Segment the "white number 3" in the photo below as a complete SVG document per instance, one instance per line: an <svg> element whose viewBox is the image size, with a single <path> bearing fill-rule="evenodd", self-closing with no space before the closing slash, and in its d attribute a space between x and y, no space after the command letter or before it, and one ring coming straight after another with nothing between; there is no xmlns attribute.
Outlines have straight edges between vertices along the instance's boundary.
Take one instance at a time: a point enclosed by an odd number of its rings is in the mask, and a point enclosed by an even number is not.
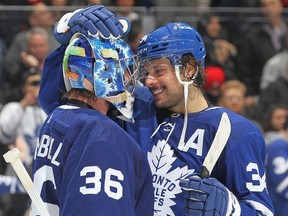
<svg viewBox="0 0 288 216"><path fill-rule="evenodd" d="M119 181L123 181L124 177L121 171L110 168L105 171L104 182L104 190L107 195L111 198L118 200L123 196L123 188L120 182ZM85 195L90 194L98 194L101 190L101 185L102 173L101 169L97 166L87 166L82 169L80 173L80 176L86 176L86 180L85 183L90 185L88 186L90 187L84 186L80 187L80 192ZM118 181L112 180L113 177L113 179L117 178L119 180ZM89 173L89 177L87 177L88 172ZM91 185L95 185L92 188ZM93 176L90 175L92 174Z"/></svg>
<svg viewBox="0 0 288 216"><path fill-rule="evenodd" d="M246 168L246 171L249 172L256 171L256 173L252 173L252 180L255 182L248 182L246 183L246 187L251 191L258 192L262 192L266 187L266 179L265 174L261 177L259 173L259 169L257 164L255 163L249 163Z"/></svg>

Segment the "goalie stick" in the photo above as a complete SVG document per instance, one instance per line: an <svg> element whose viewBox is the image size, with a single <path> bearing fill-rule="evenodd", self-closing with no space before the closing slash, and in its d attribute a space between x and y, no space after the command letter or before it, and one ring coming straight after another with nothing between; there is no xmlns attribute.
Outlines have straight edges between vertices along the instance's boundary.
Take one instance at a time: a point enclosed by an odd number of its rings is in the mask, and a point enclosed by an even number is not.
<svg viewBox="0 0 288 216"><path fill-rule="evenodd" d="M210 176L213 169L226 144L231 132L231 126L229 118L226 112L225 111L222 115L216 134L208 152L204 160L201 170L201 175L200 173L201 178L207 178Z"/></svg>
<svg viewBox="0 0 288 216"><path fill-rule="evenodd" d="M14 148L4 154L3 156L6 162L11 164L21 182L38 211L41 216L51 216L46 208L44 203L37 191L28 173L20 159L20 153L18 149Z"/></svg>

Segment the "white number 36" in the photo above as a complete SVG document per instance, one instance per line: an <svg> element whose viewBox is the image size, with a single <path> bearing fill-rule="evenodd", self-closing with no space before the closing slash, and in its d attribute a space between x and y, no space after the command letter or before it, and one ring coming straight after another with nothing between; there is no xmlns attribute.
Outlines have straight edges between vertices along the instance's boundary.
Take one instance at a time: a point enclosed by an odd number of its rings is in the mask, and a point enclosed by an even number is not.
<svg viewBox="0 0 288 216"><path fill-rule="evenodd" d="M86 166L81 170L80 175L81 177L85 177L85 186L79 187L79 191L84 195L91 194L98 194L102 189L102 184L100 180L102 179L102 170L97 166ZM108 197L118 200L123 196L123 188L120 182L124 180L124 176L121 171L110 168L104 172L104 177L103 181L104 191ZM44 183L47 181L51 181L54 185L54 189L58 189L56 187L55 180L53 172L52 167L48 166L43 166L35 172L34 176L35 184L37 191L41 191Z"/></svg>
<svg viewBox="0 0 288 216"><path fill-rule="evenodd" d="M104 190L108 197L118 200L123 196L123 188L120 182L119 181L124 181L124 176L121 171L110 168L105 171L104 182ZM89 184L89 187L85 186L80 187L80 192L85 195L88 194L97 194L101 191L101 187L102 171L98 166L87 166L82 169L80 173L80 176L86 176L85 184ZM113 179L117 178L118 181L117 181L111 179L113 178ZM87 177L87 174L89 174L89 177ZM92 188L91 185L95 185ZM90 175L92 174L93 176Z"/></svg>

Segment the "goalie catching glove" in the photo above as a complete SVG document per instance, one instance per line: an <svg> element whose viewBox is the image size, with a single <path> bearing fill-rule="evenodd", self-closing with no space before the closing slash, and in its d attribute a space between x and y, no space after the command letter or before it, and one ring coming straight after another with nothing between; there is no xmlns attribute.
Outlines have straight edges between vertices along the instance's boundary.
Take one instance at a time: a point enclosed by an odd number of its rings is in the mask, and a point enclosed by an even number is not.
<svg viewBox="0 0 288 216"><path fill-rule="evenodd" d="M194 175L189 177L190 178L180 180L180 185L183 191L184 196L185 200L185 206L184 211L185 215L192 216L208 215L219 216L231 215L236 216L240 215L241 211L241 208L238 201L234 195L221 183L217 179L213 178L206 178L202 179L198 176Z"/></svg>
<svg viewBox="0 0 288 216"><path fill-rule="evenodd" d="M120 37L125 34L129 32L130 28L130 23L127 19L123 18L116 18L114 14L101 5L95 5L83 9L79 9L73 12L68 13L63 16L54 28L54 36L57 41L61 44L68 44L71 38L74 34L78 32L83 34L87 36L90 35L98 35L106 39L111 39Z"/></svg>

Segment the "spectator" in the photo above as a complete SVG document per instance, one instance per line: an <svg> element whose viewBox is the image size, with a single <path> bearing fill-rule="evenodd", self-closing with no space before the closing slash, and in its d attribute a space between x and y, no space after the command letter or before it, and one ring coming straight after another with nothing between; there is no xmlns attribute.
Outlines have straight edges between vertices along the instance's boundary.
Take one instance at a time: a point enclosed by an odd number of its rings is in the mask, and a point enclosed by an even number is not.
<svg viewBox="0 0 288 216"><path fill-rule="evenodd" d="M287 28L283 43L283 50L280 52L276 54L269 59L268 59L263 68L261 80L260 85L260 91L262 91L267 87L273 82L277 80L280 76L281 77L285 76L286 72L288 69L288 30Z"/></svg>
<svg viewBox="0 0 288 216"><path fill-rule="evenodd" d="M288 113L288 107L281 104L275 104L270 107L270 108L264 116L262 124L265 131L265 136L266 142L268 145L277 139L281 138L285 138L286 134L287 125Z"/></svg>
<svg viewBox="0 0 288 216"><path fill-rule="evenodd" d="M19 77L21 77L23 72L31 68L37 68L40 70L42 69L44 60L48 54L49 50L49 37L47 33L43 28L39 27L33 27L27 34L27 43L27 49L22 50L15 56L8 52L5 61L6 68L5 73L6 77L5 79L6 83L5 96L6 102L18 100L21 98L21 85Z"/></svg>
<svg viewBox="0 0 288 216"><path fill-rule="evenodd" d="M267 86L264 90L260 92L259 103L258 107L259 111L258 112L260 116L259 118L261 118L261 116L265 115L272 105L278 104L282 104L286 106L288 106L288 99L287 95L288 89L288 68L286 68L285 73L285 75L283 76L278 77L278 79Z"/></svg>
<svg viewBox="0 0 288 216"><path fill-rule="evenodd" d="M209 13L199 22L198 27L199 31L203 36L204 43L207 44L206 66L217 66L221 67L224 71L226 75L226 80L234 79L236 78L235 69L235 65L234 60L237 54L237 50L235 46L229 41L229 36L227 31L223 27L220 21L220 17L214 13Z"/></svg>
<svg viewBox="0 0 288 216"><path fill-rule="evenodd" d="M47 5L41 2L31 6L34 8L29 17L29 27L28 29L17 34L13 37L13 41L9 47L8 47L4 62L4 69L6 76L3 78L5 82L6 87L4 88L9 89L7 102L14 100L20 100L19 96L17 97L10 97L17 93L12 93L10 89L19 87L19 77L23 71L28 69L32 65L28 64L28 65L24 63L22 57L21 52L25 52L31 54L31 49L35 50L36 46L38 51L40 48L45 49L46 54L51 50L55 49L59 45L53 37L52 30L55 21L52 12L48 10ZM33 37L38 34L43 36L42 43L45 43L47 45L40 45L39 40L35 41ZM40 63L42 60L43 56L41 56ZM43 42L43 40L47 41L48 42ZM33 46L34 48L30 47ZM38 58L37 56L34 57Z"/></svg>
<svg viewBox="0 0 288 216"><path fill-rule="evenodd" d="M1 143L6 145L13 144L18 136L23 136L24 139L29 149L29 154L30 158L27 158L27 164L32 159L34 152L36 144L36 138L38 134L38 130L44 121L46 117L44 113L38 105L38 99L39 88L41 76L39 70L35 68L31 68L22 75L22 86L23 96L21 100L17 102L16 101L5 104L2 109L0 115L0 139Z"/></svg>
<svg viewBox="0 0 288 216"><path fill-rule="evenodd" d="M226 81L220 88L220 94L218 102L218 105L225 107L239 114L244 115L245 111L245 99L247 91L247 89L245 85L241 82L237 80L229 80L231 81Z"/></svg>
<svg viewBox="0 0 288 216"><path fill-rule="evenodd" d="M216 65L222 67L225 72L227 80L236 79L237 77L235 73L235 65L234 60L237 54L237 50L235 46L230 42L226 40L220 39L218 39L213 42L213 50L210 54L211 61L210 64L212 65Z"/></svg>
<svg viewBox="0 0 288 216"><path fill-rule="evenodd" d="M49 35L49 40L50 50L56 49L55 48L59 45L53 37L52 30L54 25L55 19L52 12L49 10L46 4L42 2L39 2L31 6L32 9L29 12L28 18L27 18L23 20L28 20L26 26L19 30L16 35L12 34L14 36L9 35L11 41L12 38L12 42L8 44L9 52L9 54L11 49L12 54L10 55L14 55L25 49L27 46L25 42L26 40L27 42L27 35L26 35L29 30L34 27L41 27L45 29L48 33Z"/></svg>
<svg viewBox="0 0 288 216"><path fill-rule="evenodd" d="M23 159L22 159L27 169L30 170L33 156L36 147L37 139L40 127L43 123L46 117L46 115L38 105L37 100L39 89L40 80L41 76L38 70L29 70L22 75L22 87L24 96L20 101L16 101L5 104L0 114L0 144L8 146L15 146L22 150ZM5 211L10 213L7 215L22 216L27 207L27 203L29 200L28 194L14 194L7 197ZM11 169L10 165L7 165L6 175L10 176L15 175L14 171Z"/></svg>
<svg viewBox="0 0 288 216"><path fill-rule="evenodd" d="M239 79L247 86L249 95L254 95L258 96L259 94L260 81L262 74L263 67L267 60L277 53L281 51L283 47L282 43L287 27L282 13L283 11L283 7L280 0L261 0L261 6L263 13L263 18L264 22L250 26L249 30L249 34L243 35L245 42L239 51L239 55L243 57L242 61L237 63L237 72L239 75Z"/></svg>
<svg viewBox="0 0 288 216"><path fill-rule="evenodd" d="M225 82L225 73L221 67L215 66L207 66L205 69L206 81L203 87L204 94L209 103L216 105L219 97L220 89L221 85Z"/></svg>
<svg viewBox="0 0 288 216"><path fill-rule="evenodd" d="M259 129L263 132L263 129L261 125L258 121L257 122L255 117L256 107L256 103L251 104L250 102L250 98L247 94L247 88L244 83L238 80L230 80L225 82L224 82L220 89L219 97L218 101L218 105L221 106L225 107L251 120L253 123L257 125Z"/></svg>

